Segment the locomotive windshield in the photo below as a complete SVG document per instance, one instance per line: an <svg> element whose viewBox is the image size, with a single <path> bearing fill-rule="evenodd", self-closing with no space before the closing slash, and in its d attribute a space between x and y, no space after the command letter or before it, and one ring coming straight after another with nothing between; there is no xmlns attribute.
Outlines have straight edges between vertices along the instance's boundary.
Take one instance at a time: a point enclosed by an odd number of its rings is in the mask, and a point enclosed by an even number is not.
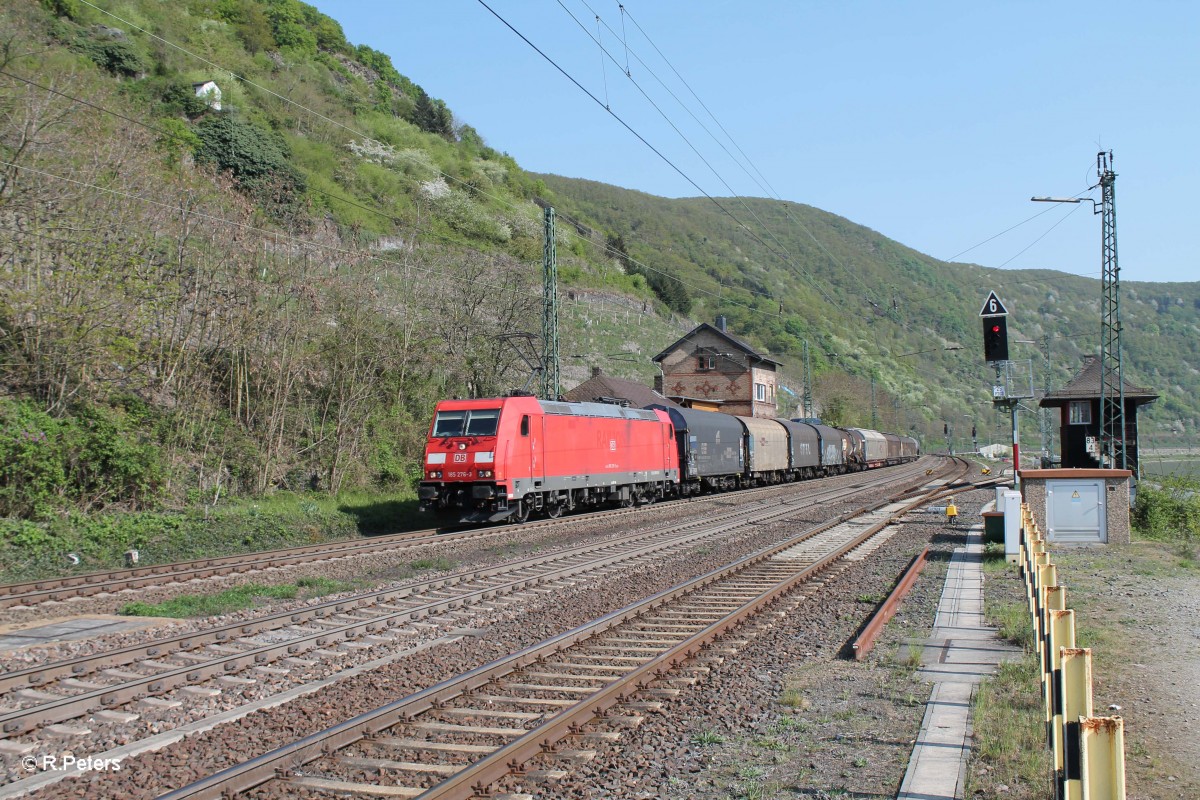
<svg viewBox="0 0 1200 800"><path fill-rule="evenodd" d="M494 436L497 431L500 409L449 410L438 412L435 419L432 436L436 438L459 436Z"/></svg>

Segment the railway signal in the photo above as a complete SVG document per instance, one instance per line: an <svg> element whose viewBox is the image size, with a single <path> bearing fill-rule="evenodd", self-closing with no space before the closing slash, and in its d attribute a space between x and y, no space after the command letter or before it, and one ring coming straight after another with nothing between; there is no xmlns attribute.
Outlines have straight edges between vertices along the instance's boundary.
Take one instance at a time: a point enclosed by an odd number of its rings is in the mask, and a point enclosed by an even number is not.
<svg viewBox="0 0 1200 800"><path fill-rule="evenodd" d="M1009 355L1007 333L1007 310L993 290L986 299L980 311L983 324L983 337L985 361L990 362L1007 361Z"/></svg>
<svg viewBox="0 0 1200 800"><path fill-rule="evenodd" d="M1009 360L1007 329L1008 311L993 290L985 300L979 314L982 319L984 352L985 360L996 367L996 382L993 388L993 405L1007 407L1011 416L1014 487L1019 488L1020 450L1017 411L1020 400L1032 396L1032 385L1028 394L1012 391L1012 364Z"/></svg>
<svg viewBox="0 0 1200 800"><path fill-rule="evenodd" d="M990 362L1007 361L1009 357L1007 333L1007 317L987 317L983 321L983 337L985 361Z"/></svg>

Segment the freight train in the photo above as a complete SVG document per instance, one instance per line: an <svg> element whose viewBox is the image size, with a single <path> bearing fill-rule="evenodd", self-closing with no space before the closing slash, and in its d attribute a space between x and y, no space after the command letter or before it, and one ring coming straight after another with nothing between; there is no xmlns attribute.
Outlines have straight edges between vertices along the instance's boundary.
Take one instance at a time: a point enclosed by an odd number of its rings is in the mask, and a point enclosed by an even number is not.
<svg viewBox="0 0 1200 800"><path fill-rule="evenodd" d="M544 401L531 396L516 395L501 398L440 401L428 434L419 495L422 510L458 513L461 522L523 522L536 514L554 517L579 508L644 504L660 500L812 478L908 462L919 457L919 445L913 438L858 428L841 429L815 423L783 419L752 418L686 408L655 406L639 409L612 404Z"/></svg>

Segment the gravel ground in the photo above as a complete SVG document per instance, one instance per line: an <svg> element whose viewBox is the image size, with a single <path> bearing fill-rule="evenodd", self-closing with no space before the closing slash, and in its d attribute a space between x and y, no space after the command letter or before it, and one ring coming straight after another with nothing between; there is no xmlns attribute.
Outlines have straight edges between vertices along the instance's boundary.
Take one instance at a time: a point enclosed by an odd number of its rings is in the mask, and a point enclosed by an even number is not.
<svg viewBox="0 0 1200 800"><path fill-rule="evenodd" d="M255 713L232 724L187 738L155 754L146 754L123 765L122 771L90 775L54 787L36 796L127 797L152 797L165 787L182 785L202 773L212 772L286 741L292 740L463 671L570 628L639 597L655 592L778 540L780 533L775 526L764 526L756 531L727 539L719 546L707 546L616 579L581 581L570 587L545 595L539 603L505 609L466 624L486 629L450 645L439 645L364 676L353 677L299 703ZM810 508L805 515L827 517L843 512L844 506ZM474 561L458 547L456 562L461 566ZM497 553L480 553L480 563L498 561ZM532 548L542 550L559 543L547 539ZM523 542L519 550L532 546Z"/></svg>
<svg viewBox="0 0 1200 800"><path fill-rule="evenodd" d="M710 673L708 679L667 703L662 719L650 721L581 772L571 794L556 786L542 796L645 798L712 800L746 797L892 797L900 785L931 686L915 677L915 662L907 660L907 643L923 641L930 631L950 554L962 541L965 527L946 527L916 513L872 557L839 570L827 579L824 591L781 606L782 616L759 632L746 647ZM931 560L871 655L861 663L843 658L849 643L913 557L928 542ZM981 492L957 497L966 520L988 496Z"/></svg>
<svg viewBox="0 0 1200 800"><path fill-rule="evenodd" d="M949 556L991 491L959 494L962 525L950 527L915 514L872 557L829 574L825 592L781 603L776 615L764 615L738 651L624 737L618 747L601 746L597 760L577 768L562 785L544 788L542 796L722 800L741 797L892 797L900 783L930 688L916 677L905 645L928 636ZM1080 620L1080 643L1096 650L1095 702L1098 713L1120 714L1126 721L1127 780L1129 800L1189 800L1200 796L1200 744L1194 687L1200 684L1200 587L1195 565L1159 543L1137 543L1128 547L1059 549L1054 556ZM395 697L447 676L463 659L481 660L509 653L516 642L537 639L590 618L598 607L667 586L708 565L724 561L778 535L767 529L711 552L698 553L620 581L583 584L555 593L533 608L513 609L493 622L486 632L349 682L299 709L262 711L220 731L198 735L129 766L123 773L92 776L57 787L41 796L152 796L154 787L177 784L197 766L209 770L228 760L231 749L242 757L264 749L268 731L286 730L289 736L301 736L369 705L365 698ZM868 660L858 664L838 656L915 552L931 541L931 562ZM459 565L495 560L504 550L557 546L552 534L545 541L484 548L473 556L460 547L452 554ZM405 569L413 554L391 565L374 564L377 573Z"/></svg>

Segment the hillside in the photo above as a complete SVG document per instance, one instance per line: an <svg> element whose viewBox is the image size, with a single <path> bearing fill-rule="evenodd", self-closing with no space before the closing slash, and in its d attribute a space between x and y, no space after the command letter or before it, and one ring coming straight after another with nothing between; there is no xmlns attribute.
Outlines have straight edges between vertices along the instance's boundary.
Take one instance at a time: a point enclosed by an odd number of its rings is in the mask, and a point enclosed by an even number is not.
<svg viewBox="0 0 1200 800"><path fill-rule="evenodd" d="M649 382L656 371L648 359L699 320L725 313L733 330L786 362L789 385L799 394L803 343L809 342L823 412L844 422L869 425L872 376L880 427L910 430L939 443L943 423L969 416L984 434L1004 427L990 407L975 315L987 290L998 289L1013 311L1012 338L1050 339L1052 383L1063 382L1094 347L1099 284L1050 271L989 273L980 267L940 263L844 219L798 204L752 199L727 200L740 218L756 219L751 237L706 200L667 200L592 182L529 174L402 73L384 53L347 42L337 21L296 0L47 1L0 5L0 253L0 517L56 521L69 512L197 508L289 490L333 498L346 491L408 492L433 404L439 397L492 395L529 383L540 331L542 206L556 207L565 378L582 381L591 366ZM1200 421L1200 285L1125 284L1129 379L1163 390L1149 430L1176 428L1191 442Z"/></svg>
<svg viewBox="0 0 1200 800"><path fill-rule="evenodd" d="M707 198L669 200L590 181L543 175L539 177L578 212L620 236L632 257L682 280L694 298L693 312L702 319L725 313L732 327L780 355L794 377L799 374L803 340L808 340L815 370L826 375L838 367L863 380L875 373L877 386L920 416L910 421L938 440L942 422L972 416L981 431L1000 423L989 406L992 375L982 361L979 310L989 291L997 291L1009 308L1009 341L1027 340L1037 344L1012 344L1011 358L1030 360L1037 390L1046 382L1046 345L1049 350L1049 385L1060 386L1082 367L1084 357L1099 352L1100 281L1049 270L998 270L935 260L841 217L801 204L753 198L717 199L751 230L745 230ZM1143 432L1156 445L1197 442L1200 403L1200 283L1163 284L1122 281L1122 314L1126 380L1156 389L1163 397L1144 414ZM855 409L861 421L862 400Z"/></svg>

